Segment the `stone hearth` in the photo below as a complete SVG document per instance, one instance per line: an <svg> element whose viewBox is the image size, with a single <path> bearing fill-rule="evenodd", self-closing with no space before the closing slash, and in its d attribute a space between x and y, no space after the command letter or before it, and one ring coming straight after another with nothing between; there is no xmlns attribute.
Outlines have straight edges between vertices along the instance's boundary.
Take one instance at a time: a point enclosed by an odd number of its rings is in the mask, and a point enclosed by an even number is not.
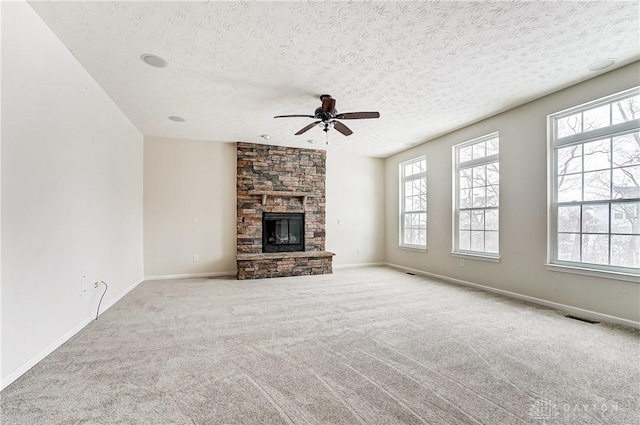
<svg viewBox="0 0 640 425"><path fill-rule="evenodd" d="M326 152L318 150L285 147L237 142L237 279L247 279L322 274L332 273L332 253L325 251L325 196ZM304 213L305 220L304 241L304 252L285 252L263 253L262 241L262 212L287 213Z"/></svg>

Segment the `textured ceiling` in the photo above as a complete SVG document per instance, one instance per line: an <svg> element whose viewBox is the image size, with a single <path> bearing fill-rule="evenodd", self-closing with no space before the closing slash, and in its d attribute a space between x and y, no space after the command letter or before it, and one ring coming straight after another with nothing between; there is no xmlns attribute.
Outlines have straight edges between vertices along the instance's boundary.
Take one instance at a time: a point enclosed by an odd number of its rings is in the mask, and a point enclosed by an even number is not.
<svg viewBox="0 0 640 425"><path fill-rule="evenodd" d="M310 148L307 139L317 139L316 148L324 148L325 134L317 127L298 137L293 134L312 120L303 118L273 119L274 114L313 114L322 93L332 94L339 112L380 111L381 119L344 121L355 133L348 138L331 129L328 150L382 157L596 75L586 67L603 58L618 58L617 67L639 59L639 3L614 1L412 2L34 2L29 3L144 135L223 141L266 142L258 136L267 132L273 138L267 143ZM143 53L157 54L169 61L166 68L151 68L139 59ZM187 120L180 124L166 119L173 114Z"/></svg>

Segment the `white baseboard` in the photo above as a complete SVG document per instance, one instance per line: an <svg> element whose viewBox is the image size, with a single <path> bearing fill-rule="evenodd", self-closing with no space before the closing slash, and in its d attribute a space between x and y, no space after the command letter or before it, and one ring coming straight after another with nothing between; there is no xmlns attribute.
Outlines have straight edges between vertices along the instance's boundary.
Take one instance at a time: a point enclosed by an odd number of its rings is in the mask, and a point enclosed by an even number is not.
<svg viewBox="0 0 640 425"><path fill-rule="evenodd" d="M521 300L548 307L575 315L581 317L598 320L599 321L622 325L637 329L640 329L640 322L635 321L592 311L546 300L517 293L487 286L471 282L427 272L398 265L391 263L383 263L387 266L401 270L453 283L484 290L490 292Z"/></svg>
<svg viewBox="0 0 640 425"><path fill-rule="evenodd" d="M145 276L145 280L160 280L177 279L190 278L207 277L230 276L234 276L238 273L235 271L227 271L223 272L209 272L201 273L181 274L169 275L149 276Z"/></svg>
<svg viewBox="0 0 640 425"><path fill-rule="evenodd" d="M96 318L93 316L86 318L40 352L24 363L6 377L0 381L0 391L1 391L54 351L80 331ZM128 293L141 283L144 281L141 279L130 286L121 293L121 294L101 308L100 314L102 314Z"/></svg>
<svg viewBox="0 0 640 425"><path fill-rule="evenodd" d="M355 263L349 264L333 265L332 268L335 269L341 269L356 268L365 267L378 266L382 266L387 265L387 263L379 262L376 262L372 263Z"/></svg>

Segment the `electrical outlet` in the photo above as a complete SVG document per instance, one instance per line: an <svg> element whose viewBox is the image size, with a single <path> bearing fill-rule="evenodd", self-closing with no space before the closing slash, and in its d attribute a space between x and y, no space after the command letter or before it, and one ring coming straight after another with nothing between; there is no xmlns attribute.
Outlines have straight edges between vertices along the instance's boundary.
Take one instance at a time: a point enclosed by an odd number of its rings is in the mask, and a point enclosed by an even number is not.
<svg viewBox="0 0 640 425"><path fill-rule="evenodd" d="M199 220L198 216L194 216L193 219L193 223L196 224L200 221Z"/></svg>
<svg viewBox="0 0 640 425"><path fill-rule="evenodd" d="M357 255L361 255L361 250L359 249L356 251Z"/></svg>
<svg viewBox="0 0 640 425"><path fill-rule="evenodd" d="M465 266L465 262L464 259L460 259L460 267L464 267Z"/></svg>
<svg viewBox="0 0 640 425"><path fill-rule="evenodd" d="M80 280L80 284L78 290L78 298L83 298L85 294L87 291L87 281L86 283L87 278L86 273L81 272Z"/></svg>
<svg viewBox="0 0 640 425"><path fill-rule="evenodd" d="M198 262L199 260L199 256L197 255L193 255L193 262Z"/></svg>

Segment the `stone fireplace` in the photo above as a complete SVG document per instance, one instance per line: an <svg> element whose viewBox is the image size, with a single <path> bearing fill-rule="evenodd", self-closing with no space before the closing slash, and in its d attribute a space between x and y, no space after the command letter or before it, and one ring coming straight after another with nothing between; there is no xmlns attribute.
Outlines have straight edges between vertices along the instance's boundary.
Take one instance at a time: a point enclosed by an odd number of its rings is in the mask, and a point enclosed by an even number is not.
<svg viewBox="0 0 640 425"><path fill-rule="evenodd" d="M322 274L332 273L332 261L333 253L325 251L325 198L326 152L320 150L304 149L237 142L237 279L247 279Z"/></svg>

